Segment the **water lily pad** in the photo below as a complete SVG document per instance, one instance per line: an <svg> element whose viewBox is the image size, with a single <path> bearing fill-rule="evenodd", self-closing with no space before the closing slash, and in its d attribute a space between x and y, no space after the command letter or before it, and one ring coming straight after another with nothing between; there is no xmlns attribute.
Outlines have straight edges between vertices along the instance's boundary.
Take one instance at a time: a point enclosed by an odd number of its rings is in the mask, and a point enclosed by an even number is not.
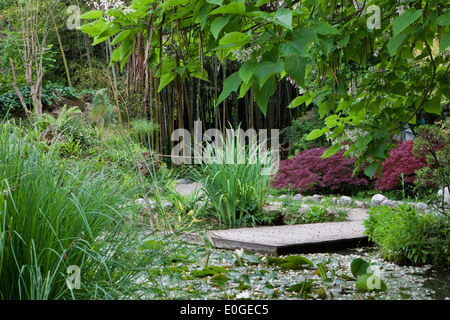
<svg viewBox="0 0 450 320"><path fill-rule="evenodd" d="M221 286L225 285L225 283L229 281L229 279L226 275L219 273L210 278L210 283L217 286Z"/></svg>
<svg viewBox="0 0 450 320"><path fill-rule="evenodd" d="M367 273L360 276L356 282L356 287L358 290L369 291L383 291L387 290L387 286L382 279L375 275L371 273Z"/></svg>
<svg viewBox="0 0 450 320"><path fill-rule="evenodd" d="M284 269L295 270L302 268L300 267L302 266L295 263L289 262L285 262L281 264L280 267Z"/></svg>
<svg viewBox="0 0 450 320"><path fill-rule="evenodd" d="M370 268L370 264L366 261L360 258L357 258L351 261L350 267L352 275L356 278L361 275L365 274L372 273Z"/></svg>
<svg viewBox="0 0 450 320"><path fill-rule="evenodd" d="M296 255L294 256L287 256L284 260L287 262L293 263L299 265L305 265L314 266L314 263L303 256Z"/></svg>
<svg viewBox="0 0 450 320"><path fill-rule="evenodd" d="M314 280L308 280L294 285L287 289L286 291L291 292L307 292L311 287Z"/></svg>
<svg viewBox="0 0 450 320"><path fill-rule="evenodd" d="M192 275L195 277L204 277L212 275L215 275L219 273L224 273L227 271L226 268L219 266L209 266L205 268L204 268L201 270L196 270L192 271Z"/></svg>
<svg viewBox="0 0 450 320"><path fill-rule="evenodd" d="M285 262L285 260L281 258L277 257L269 257L268 261L268 265L275 265L279 266Z"/></svg>

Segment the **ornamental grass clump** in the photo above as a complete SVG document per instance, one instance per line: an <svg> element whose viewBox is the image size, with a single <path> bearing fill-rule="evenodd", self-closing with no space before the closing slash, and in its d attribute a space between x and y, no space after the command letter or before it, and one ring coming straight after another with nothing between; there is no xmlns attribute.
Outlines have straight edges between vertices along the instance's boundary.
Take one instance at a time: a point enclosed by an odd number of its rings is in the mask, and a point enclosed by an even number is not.
<svg viewBox="0 0 450 320"><path fill-rule="evenodd" d="M201 182L203 192L209 199L211 206L211 213L218 219L222 226L229 227L237 227L247 223L254 225L257 221L256 213L262 210L268 190L271 177L269 173L274 165L271 150L265 150L266 141L256 141L256 136L247 146L243 141L240 130L236 130L237 134L228 134L224 143L223 138L218 144L223 146L218 148L212 143L202 147L203 163L195 171L196 178ZM233 132L229 128L227 132Z"/></svg>
<svg viewBox="0 0 450 320"><path fill-rule="evenodd" d="M45 153L35 138L34 129L15 125L10 122L0 123L0 299L26 300L31 299L114 299L132 297L138 298L141 287L136 284L136 279L142 266L150 264L157 251L151 251L144 254L138 249L141 242L125 215L129 209L125 205L129 194L128 187L123 181L109 179L106 171L94 174L87 169L79 168L70 170L59 165L54 148Z"/></svg>

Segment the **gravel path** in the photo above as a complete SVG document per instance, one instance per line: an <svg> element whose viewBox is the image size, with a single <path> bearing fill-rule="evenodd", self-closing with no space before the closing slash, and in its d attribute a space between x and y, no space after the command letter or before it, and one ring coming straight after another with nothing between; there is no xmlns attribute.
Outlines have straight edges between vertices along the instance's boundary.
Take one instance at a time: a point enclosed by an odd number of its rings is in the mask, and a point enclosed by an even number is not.
<svg viewBox="0 0 450 320"><path fill-rule="evenodd" d="M196 189L200 190L201 186L199 183L195 182L191 183L177 183L174 188L177 192L184 196L194 192Z"/></svg>

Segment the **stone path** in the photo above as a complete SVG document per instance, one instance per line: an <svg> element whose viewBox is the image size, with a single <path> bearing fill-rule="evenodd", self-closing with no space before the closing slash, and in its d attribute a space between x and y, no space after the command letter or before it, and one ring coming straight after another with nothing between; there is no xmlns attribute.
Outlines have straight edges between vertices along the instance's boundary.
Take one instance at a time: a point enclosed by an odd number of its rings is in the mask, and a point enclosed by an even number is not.
<svg viewBox="0 0 450 320"><path fill-rule="evenodd" d="M292 253L299 253L329 251L362 245L367 243L367 236L363 235L364 228L362 222L367 216L366 209L353 209L349 211L347 221L343 222L336 222L309 224L270 226L208 231L207 236L212 245L217 248L232 249L243 249L246 251L257 252L265 254L278 255ZM189 243L204 245L203 238L198 234L191 233L182 235L182 238Z"/></svg>

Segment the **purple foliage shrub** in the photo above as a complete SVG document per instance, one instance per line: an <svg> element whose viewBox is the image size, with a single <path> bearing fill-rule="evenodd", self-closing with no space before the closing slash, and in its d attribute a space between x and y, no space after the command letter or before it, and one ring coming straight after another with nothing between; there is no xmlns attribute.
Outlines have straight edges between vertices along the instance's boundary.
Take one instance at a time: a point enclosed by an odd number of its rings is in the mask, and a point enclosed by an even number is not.
<svg viewBox="0 0 450 320"><path fill-rule="evenodd" d="M337 191L340 193L347 193L352 189L359 189L370 185L370 179L362 175L364 173L352 175L354 168L354 160L350 158L345 158L342 150L333 156L324 159L320 157L327 148L321 147L302 151L292 158L280 161L279 170L272 183L272 187L281 189L284 188L290 188L291 190L303 193L332 193Z"/></svg>
<svg viewBox="0 0 450 320"><path fill-rule="evenodd" d="M402 184L402 174L405 184L410 184L414 183L416 176L415 171L421 168L427 166L427 164L424 158L416 158L412 153L414 143L412 139L411 141L401 142L393 149L390 152L390 157L382 165L382 178L377 180L374 187L379 190L389 191L400 188Z"/></svg>

